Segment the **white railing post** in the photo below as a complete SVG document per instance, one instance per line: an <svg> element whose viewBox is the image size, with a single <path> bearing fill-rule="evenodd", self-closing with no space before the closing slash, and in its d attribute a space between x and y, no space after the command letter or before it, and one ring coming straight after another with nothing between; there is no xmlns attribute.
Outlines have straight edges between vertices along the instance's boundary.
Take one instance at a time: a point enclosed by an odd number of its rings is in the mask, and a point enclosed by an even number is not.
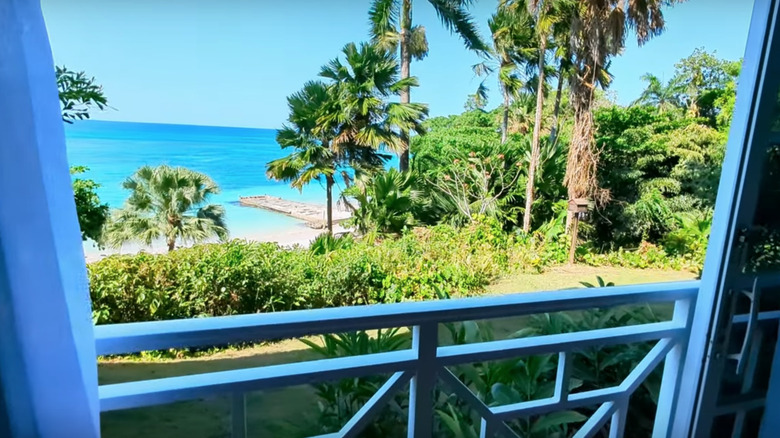
<svg viewBox="0 0 780 438"><path fill-rule="evenodd" d="M495 438L496 429L494 425L495 423L487 420L484 417L481 421L480 434L480 438Z"/></svg>
<svg viewBox="0 0 780 438"><path fill-rule="evenodd" d="M437 366L436 359L436 351L438 344L438 323L426 323L413 328L413 339L412 349L417 352L417 371L411 382L410 391L408 426L408 438L427 438L432 436L433 430L433 390L436 379Z"/></svg>
<svg viewBox="0 0 780 438"><path fill-rule="evenodd" d="M246 393L240 392L235 392L232 396L231 418L232 428L232 438L247 438L246 415Z"/></svg>
<svg viewBox="0 0 780 438"><path fill-rule="evenodd" d="M685 336L677 339L673 348L667 355L664 364L663 374L653 431L653 438L670 437L674 423L674 415L678 401L683 370L683 362L686 355L692 324L694 306L691 299L676 300L673 317L673 321L686 327Z"/></svg>
<svg viewBox="0 0 780 438"><path fill-rule="evenodd" d="M570 380L572 353L562 352L559 355L556 378L554 397L559 403L568 400Z"/></svg>
<svg viewBox="0 0 780 438"><path fill-rule="evenodd" d="M609 438L623 438L626 426L626 420L629 403L629 397L623 397L617 404L617 410L613 413L609 431Z"/></svg>

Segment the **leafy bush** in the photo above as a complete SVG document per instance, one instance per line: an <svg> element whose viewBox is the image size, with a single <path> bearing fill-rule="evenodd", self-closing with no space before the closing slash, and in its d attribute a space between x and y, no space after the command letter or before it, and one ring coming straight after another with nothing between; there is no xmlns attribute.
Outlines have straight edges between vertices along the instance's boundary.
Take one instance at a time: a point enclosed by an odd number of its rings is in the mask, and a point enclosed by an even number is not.
<svg viewBox="0 0 780 438"><path fill-rule="evenodd" d="M109 209L108 204L101 202L96 191L101 185L92 180L77 177L90 169L83 166L72 166L69 171L72 176L72 184L77 214L83 240L91 239L99 245L102 243L102 237L103 228L109 216Z"/></svg>
<svg viewBox="0 0 780 438"><path fill-rule="evenodd" d="M413 225L414 219L412 211L416 209L420 193L413 189L415 179L412 173L402 173L393 168L385 172L381 172L374 175L361 186L355 185L346 193L353 195L359 206L353 210L353 216L349 222L361 233L375 231L384 234L400 234Z"/></svg>
<svg viewBox="0 0 780 438"><path fill-rule="evenodd" d="M334 383L329 382L316 385L316 392L319 399L320 417L318 423L321 432L326 433L338 432L344 424L352 418L385 382L387 376L370 376L351 379L343 379ZM322 336L322 345L308 340L301 341L323 357L329 358L370 354L399 350L410 346L411 338L408 332L401 332L397 329L377 330L376 336L369 336L367 332L358 332L335 334ZM373 437L402 436L406 417L405 411L408 399L408 392L401 391L391 399L372 423L361 433L360 437Z"/></svg>
<svg viewBox="0 0 780 438"><path fill-rule="evenodd" d="M668 254L664 249L648 242L643 242L637 250L626 250L622 248L614 251L604 253L582 252L577 255L586 264L593 266L613 266L643 269L663 269L686 270L693 272L699 272L703 261L689 256L676 256Z"/></svg>
<svg viewBox="0 0 780 438"><path fill-rule="evenodd" d="M502 233L496 222L484 220L459 230L445 225L411 231L399 238L380 241L323 238L310 250L300 248L286 249L270 243L251 243L236 240L228 243L202 245L158 255L112 256L88 266L94 321L99 324L252 313L366 304L435 298L438 288L460 296L479 292L495 278L513 268L526 265L535 253L517 244L512 237Z"/></svg>
<svg viewBox="0 0 780 438"><path fill-rule="evenodd" d="M703 266L705 255L712 223L712 212L705 214L700 214L690 213L677 215L679 227L668 234L663 241L664 248L672 255L690 258L701 266Z"/></svg>
<svg viewBox="0 0 780 438"><path fill-rule="evenodd" d="M489 362L481 362L453 367L450 371L488 406L498 406L553 397L558 355L540 355ZM618 386L651 349L648 343L633 344L593 348L574 353L569 388L579 392ZM512 337L540 336L663 321L649 305L626 309L597 309L585 311L535 315L529 318L525 327ZM385 376L348 379L317 386L321 415L322 432L335 432L357 412L384 382ZM375 337L363 332L323 336L321 343L305 342L315 351L327 358L376 353L409 348L410 339L407 332L379 331ZM480 418L470 406L446 387L437 386L434 394L435 406L434 437L479 437ZM520 437L569 437L593 412L593 406L515 420L507 423ZM662 372L658 367L634 394L629 405L628 422L632 425L631 436L651 436ZM400 391L360 436L401 436L407 415L408 391ZM490 324L468 322L444 324L444 337L456 345L494 341L494 334Z"/></svg>
<svg viewBox="0 0 780 438"><path fill-rule="evenodd" d="M353 245L354 241L351 234L347 234L337 237L329 233L323 233L312 241L309 248L312 253L320 255L330 253L342 249L347 249Z"/></svg>

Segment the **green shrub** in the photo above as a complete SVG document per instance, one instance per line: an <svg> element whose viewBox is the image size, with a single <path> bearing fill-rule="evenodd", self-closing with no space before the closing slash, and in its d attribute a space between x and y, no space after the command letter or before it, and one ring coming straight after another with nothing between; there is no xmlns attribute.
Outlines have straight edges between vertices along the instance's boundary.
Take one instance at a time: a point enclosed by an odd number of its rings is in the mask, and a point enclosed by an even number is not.
<svg viewBox="0 0 780 438"><path fill-rule="evenodd" d="M368 376L318 384L315 387L319 402L320 415L317 427L324 433L334 433L339 431L365 404L387 380L387 376ZM410 332L402 332L397 329L380 330L376 331L376 336L369 336L366 331L324 335L321 344L307 340L300 340L324 358L332 358L380 353L409 348L411 344ZM381 412L359 435L365 438L374 437L401 436L405 425L408 396L408 391L403 390L394 395Z"/></svg>
<svg viewBox="0 0 780 438"><path fill-rule="evenodd" d="M269 243L252 243L236 240L228 243L201 245L158 255L143 254L109 257L88 266L94 321L99 324L227 315L428 299L435 298L438 289L460 296L478 293L499 275L525 263L533 254L498 229L498 224L492 223L474 223L461 229L444 226L412 230L398 239L353 241L349 239L323 239L311 250L299 248L288 249Z"/></svg>
<svg viewBox="0 0 780 438"><path fill-rule="evenodd" d="M605 253L578 252L579 259L589 265L594 266L613 266L644 269L663 269L686 270L693 272L699 272L704 259L698 255L687 254L683 255L671 255L662 248L647 242L643 242L638 249L633 251L622 249Z"/></svg>
<svg viewBox="0 0 780 438"><path fill-rule="evenodd" d="M554 394L558 356L549 354L459 365L449 368L476 396L489 406L498 406L549 398ZM573 353L572 373L568 389L580 392L619 386L652 347L647 343L632 344L590 348ZM539 336L652 323L664 320L649 305L617 309L595 309L578 312L552 313L531 316L520 331L511 337ZM385 375L342 380L317 386L321 417L318 423L324 432L337 432L377 390L387 380ZM375 337L363 332L323 336L320 343L305 341L316 353L328 358L385 352L409 348L410 338L406 332L391 330L378 332ZM438 385L435 390L434 437L479 437L480 418L470 405L446 386ZM594 412L595 406L508 421L507 425L521 436L534 438L571 436ZM661 381L661 368L657 367L632 396L628 412L628 424L632 425L631 436L642 437L651 435ZM358 437L400 436L407 414L408 390L398 391L383 410ZM446 323L440 340L457 345L494 341L494 332L490 324L467 321L462 323ZM610 285L602 280L599 284Z"/></svg>

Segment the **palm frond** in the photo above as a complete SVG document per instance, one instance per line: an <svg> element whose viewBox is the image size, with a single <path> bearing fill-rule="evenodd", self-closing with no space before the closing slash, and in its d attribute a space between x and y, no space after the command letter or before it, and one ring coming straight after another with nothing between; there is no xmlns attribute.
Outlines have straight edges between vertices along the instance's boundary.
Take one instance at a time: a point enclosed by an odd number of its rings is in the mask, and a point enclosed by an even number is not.
<svg viewBox="0 0 780 438"><path fill-rule="evenodd" d="M484 52L488 50L488 47L479 35L478 31L473 19L467 11L468 2L453 0L429 0L441 22L450 32L457 33L461 38L467 48L479 52Z"/></svg>
<svg viewBox="0 0 780 438"><path fill-rule="evenodd" d="M371 28L370 32L374 42L378 42L384 36L391 32L395 33L398 25L399 13L399 2L396 0L374 0L369 10L369 20Z"/></svg>

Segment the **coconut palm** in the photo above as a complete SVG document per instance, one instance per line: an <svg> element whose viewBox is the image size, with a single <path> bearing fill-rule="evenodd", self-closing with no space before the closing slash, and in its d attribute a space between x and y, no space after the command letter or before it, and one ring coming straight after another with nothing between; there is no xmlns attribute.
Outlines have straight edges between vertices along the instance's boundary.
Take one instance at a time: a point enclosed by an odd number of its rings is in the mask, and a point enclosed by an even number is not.
<svg viewBox="0 0 780 438"><path fill-rule="evenodd" d="M132 191L123 208L114 211L107 225L106 240L109 245L117 247L128 241L139 241L150 246L155 239L165 239L169 251L175 249L177 241L201 242L214 237L224 240L229 235L224 220L224 210L222 206L208 203L209 199L220 191L216 183L206 175L186 168L161 165L156 167L146 166L141 167L123 183L123 188Z"/></svg>
<svg viewBox="0 0 780 438"><path fill-rule="evenodd" d="M383 147L394 151L399 147L401 130L423 133L422 123L427 113L426 105L388 102L404 86L416 86L416 77L399 80L398 63L391 54L370 44L357 45L351 42L342 49L346 63L336 58L323 67L319 75L329 82L307 82L303 90L287 98L290 111L289 124L277 133L277 141L283 148L294 147L292 155L267 163L267 173L272 178L288 182L299 189L315 180L325 179L327 202L327 230L332 233L332 192L338 175L349 185L355 177L373 173L383 168L388 156L380 152Z"/></svg>
<svg viewBox="0 0 780 438"><path fill-rule="evenodd" d="M390 52L372 44L364 43L358 45L349 42L342 50L346 63L337 58L331 61L321 69L320 76L331 81L331 92L333 96L330 107L324 112L322 122L335 126L336 134L332 146L338 150L343 150L355 158L370 158L364 154L383 147L396 152L401 152L406 145L403 134L412 131L419 134L425 133L422 123L427 115L427 105L416 103L390 102L389 99L399 95L401 91L418 85L416 77L399 78L398 62ZM350 165L362 167L384 163L367 162L357 159Z"/></svg>
<svg viewBox="0 0 780 438"><path fill-rule="evenodd" d="M474 73L479 76L488 76L496 72L503 99L503 107L501 127L501 143L505 143L507 139L510 107L512 101L529 82L529 77L533 69L533 61L538 50L535 45L533 21L525 9L499 7L496 13L492 15L488 22L492 38L492 47L486 52L484 61L473 66ZM480 84L475 94L477 101L486 102L488 89L486 85L487 77Z"/></svg>
<svg viewBox="0 0 780 438"><path fill-rule="evenodd" d="M337 167L337 158L330 145L335 135L334 125L322 122L324 112L331 104L332 95L329 91L327 85L320 81L310 81L305 84L302 90L288 97L289 123L277 132L276 141L283 148L295 148L291 155L267 163L267 175L274 179L291 183L292 187L302 190L304 186L315 180L325 179L326 192L326 221L328 232L332 233L333 222L332 207L332 191L335 184L335 175Z"/></svg>
<svg viewBox="0 0 780 438"><path fill-rule="evenodd" d="M682 108L684 104L682 97L686 90L684 85L679 77L672 78L665 85L657 76L647 73L640 78L648 84L640 96L633 104L643 104L655 106L662 112Z"/></svg>
<svg viewBox="0 0 780 438"><path fill-rule="evenodd" d="M685 0L656 0L634 1L612 0L580 0L572 17L570 46L573 57L573 73L570 78L571 104L574 110L574 130L568 156L565 180L569 198L594 197L597 202L605 202L608 198L608 192L598 190L596 171L598 158L594 143L593 134L594 129L592 110L597 82L610 58L623 50L628 29L636 34L638 44L642 45L654 36L663 32L665 24L661 6L680 2Z"/></svg>
<svg viewBox="0 0 780 438"><path fill-rule="evenodd" d="M410 77L410 66L412 59L421 60L427 55L428 48L424 27L412 24L412 0L373 0L369 13L372 40L381 47L391 51L400 50L400 64L402 80ZM467 10L470 0L428 0L442 23L448 30L459 35L468 49L483 52L487 51L487 46L478 35L477 28ZM399 169L406 172L409 165L409 132L401 130ZM409 87L405 86L400 91L400 103L410 103Z"/></svg>

